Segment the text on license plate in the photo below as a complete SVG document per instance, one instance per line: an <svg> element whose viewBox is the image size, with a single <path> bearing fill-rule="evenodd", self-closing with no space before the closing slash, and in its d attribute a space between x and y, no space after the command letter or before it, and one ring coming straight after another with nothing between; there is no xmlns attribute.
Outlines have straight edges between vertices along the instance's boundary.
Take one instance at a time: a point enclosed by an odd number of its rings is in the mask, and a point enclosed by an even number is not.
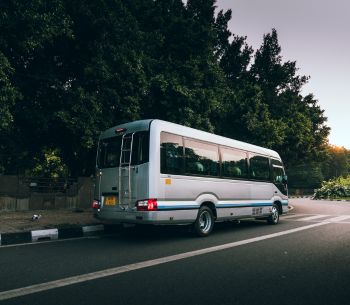
<svg viewBox="0 0 350 305"><path fill-rule="evenodd" d="M116 196L106 196L104 200L104 205L109 206L115 205L119 202L118 201Z"/></svg>
<svg viewBox="0 0 350 305"><path fill-rule="evenodd" d="M257 207L259 208L253 208L252 211L252 215L254 216L263 214L262 213L262 207Z"/></svg>

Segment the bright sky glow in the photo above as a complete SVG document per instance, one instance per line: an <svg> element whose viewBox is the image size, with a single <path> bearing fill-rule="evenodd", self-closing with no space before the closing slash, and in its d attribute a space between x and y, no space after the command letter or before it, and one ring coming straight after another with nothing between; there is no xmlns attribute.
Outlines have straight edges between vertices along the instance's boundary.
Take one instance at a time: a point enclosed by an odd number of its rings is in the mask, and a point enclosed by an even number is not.
<svg viewBox="0 0 350 305"><path fill-rule="evenodd" d="M332 129L330 134L329 143L350 149L350 91L350 20L349 16L350 8L350 0L328 0L324 1L314 0L217 0L218 9L232 9L232 18L229 24L230 32L243 36L247 36L247 41L255 50L260 47L264 34L270 32L272 28L276 28L278 34L284 60L296 61L301 75L308 75L312 78L304 88L303 94L313 93L328 118L328 125Z"/></svg>

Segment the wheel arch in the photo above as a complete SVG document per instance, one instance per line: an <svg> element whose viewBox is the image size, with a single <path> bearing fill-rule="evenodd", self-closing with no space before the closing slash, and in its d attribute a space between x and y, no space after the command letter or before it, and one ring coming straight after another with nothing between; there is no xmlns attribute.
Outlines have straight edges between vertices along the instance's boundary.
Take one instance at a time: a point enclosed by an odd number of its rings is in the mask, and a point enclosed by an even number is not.
<svg viewBox="0 0 350 305"><path fill-rule="evenodd" d="M216 208L214 203L210 201L206 201L202 203L200 207L205 206L211 209L211 210L213 214L215 219L217 218L217 213Z"/></svg>
<svg viewBox="0 0 350 305"><path fill-rule="evenodd" d="M274 200L274 203L277 207L279 213L281 216L283 212L282 205L281 201L276 200L275 202Z"/></svg>

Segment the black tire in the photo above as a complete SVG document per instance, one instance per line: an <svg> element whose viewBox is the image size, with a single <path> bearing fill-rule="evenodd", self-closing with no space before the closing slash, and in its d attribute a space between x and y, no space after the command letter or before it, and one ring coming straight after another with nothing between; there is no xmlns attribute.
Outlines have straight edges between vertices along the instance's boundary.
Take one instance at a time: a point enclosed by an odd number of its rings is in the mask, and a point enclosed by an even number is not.
<svg viewBox="0 0 350 305"><path fill-rule="evenodd" d="M274 225L278 224L279 220L279 213L278 206L275 204L273 204L272 207L272 213L268 218L267 220L268 224Z"/></svg>
<svg viewBox="0 0 350 305"><path fill-rule="evenodd" d="M199 210L196 221L195 222L193 228L194 226L194 231L197 235L201 237L205 237L209 235L213 229L214 225L214 216L212 211L209 207L205 206L202 206Z"/></svg>

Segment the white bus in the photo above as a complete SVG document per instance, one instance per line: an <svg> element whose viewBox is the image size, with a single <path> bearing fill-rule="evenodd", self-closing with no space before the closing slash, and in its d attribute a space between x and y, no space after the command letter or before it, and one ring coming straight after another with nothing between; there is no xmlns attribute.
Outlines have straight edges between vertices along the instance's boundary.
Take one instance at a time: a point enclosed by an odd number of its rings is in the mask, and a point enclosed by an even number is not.
<svg viewBox="0 0 350 305"><path fill-rule="evenodd" d="M96 217L105 223L160 224L192 224L195 232L200 236L208 236L212 230L215 221L227 221L248 218L266 219L268 223L278 224L280 214L287 213L288 209L287 180L281 158L277 152L264 148L161 120L140 120L110 128L101 134L98 146L96 183L93 206Z"/></svg>

